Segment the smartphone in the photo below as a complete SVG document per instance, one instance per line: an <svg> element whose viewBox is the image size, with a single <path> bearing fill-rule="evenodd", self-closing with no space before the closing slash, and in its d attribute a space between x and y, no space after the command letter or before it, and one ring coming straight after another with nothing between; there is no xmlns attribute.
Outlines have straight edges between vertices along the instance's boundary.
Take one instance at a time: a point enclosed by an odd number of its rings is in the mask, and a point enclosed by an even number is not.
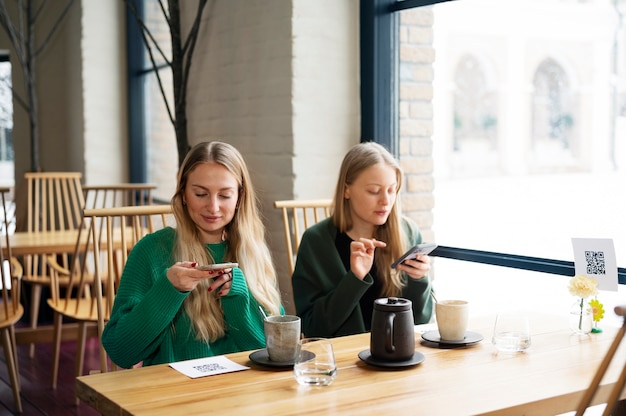
<svg viewBox="0 0 626 416"><path fill-rule="evenodd" d="M235 267L238 267L238 263L228 262L226 263L220 263L201 266L197 266L197 269L204 270L216 270L227 269Z"/></svg>
<svg viewBox="0 0 626 416"><path fill-rule="evenodd" d="M423 243L415 246L411 248L391 265L392 268L396 268L398 264L399 264L406 260L416 258L417 255L424 254L428 254L434 250L438 245L434 243Z"/></svg>

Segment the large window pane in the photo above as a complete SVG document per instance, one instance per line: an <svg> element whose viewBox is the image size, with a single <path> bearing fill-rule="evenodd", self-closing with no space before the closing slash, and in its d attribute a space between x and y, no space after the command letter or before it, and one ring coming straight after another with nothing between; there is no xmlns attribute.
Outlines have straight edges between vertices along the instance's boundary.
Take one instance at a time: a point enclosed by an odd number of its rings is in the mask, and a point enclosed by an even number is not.
<svg viewBox="0 0 626 416"><path fill-rule="evenodd" d="M432 33L411 26L416 19L401 18L401 41L432 45L434 50L432 115L433 131L434 195L435 201L433 231L436 242L442 245L573 261L571 237L610 238L614 240L619 266L626 266L626 222L622 218L626 205L624 165L626 161L624 149L625 125L624 62L626 38L620 19L624 3L607 0L465 0L440 3L432 7ZM485 306L495 294L500 302L507 293L520 301L520 288L528 289L526 296L549 308L557 304L565 312L570 298L566 288L567 278L471 264L460 261L436 259L435 272L439 287L454 293L460 288L482 290ZM409 64L400 60L401 83L411 82ZM496 284L502 277L507 277L505 289Z"/></svg>

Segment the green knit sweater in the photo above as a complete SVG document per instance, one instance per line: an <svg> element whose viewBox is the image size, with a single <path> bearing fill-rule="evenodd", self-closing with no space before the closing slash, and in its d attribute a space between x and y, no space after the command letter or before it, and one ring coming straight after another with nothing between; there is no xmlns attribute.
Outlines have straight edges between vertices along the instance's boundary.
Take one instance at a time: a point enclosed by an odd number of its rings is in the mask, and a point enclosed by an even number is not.
<svg viewBox="0 0 626 416"><path fill-rule="evenodd" d="M175 240L175 230L168 227L146 236L135 245L128 257L114 303L111 318L103 330L102 343L113 362L125 369L143 361L143 365L166 363L255 349L265 348L263 324L258 303L251 294L241 269L234 267L231 290L221 299L227 329L224 337L208 344L196 339L196 333L182 304L189 292L179 292L166 277L167 269L173 264L172 253ZM226 249L226 243L207 245L216 262L222 262Z"/></svg>
<svg viewBox="0 0 626 416"><path fill-rule="evenodd" d="M301 317L302 332L308 337L320 336L330 337L367 332L359 303L361 297L373 283L370 273L361 281L351 271L347 271L335 246L335 239L338 231L330 217L305 230L297 255L296 265L292 278L293 292L297 315ZM431 294L432 286L429 276L417 280L403 276L405 284L400 297L411 300L415 324L426 323L432 318L433 306ZM420 243L422 238L417 225L408 218L403 218L403 229L411 246Z"/></svg>

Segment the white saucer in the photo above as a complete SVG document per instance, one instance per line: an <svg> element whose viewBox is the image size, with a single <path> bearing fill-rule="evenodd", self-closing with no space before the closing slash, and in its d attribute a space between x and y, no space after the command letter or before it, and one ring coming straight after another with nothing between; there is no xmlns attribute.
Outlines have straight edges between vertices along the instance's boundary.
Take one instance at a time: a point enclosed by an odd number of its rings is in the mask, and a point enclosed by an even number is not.
<svg viewBox="0 0 626 416"><path fill-rule="evenodd" d="M419 364L425 360L425 357L422 353L415 351L413 355L410 359L401 361L384 361L378 360L372 357L369 349L362 351L357 354L361 360L368 364L379 367L392 368L401 368L413 366Z"/></svg>
<svg viewBox="0 0 626 416"><path fill-rule="evenodd" d="M449 348L457 346L466 346L475 344L483 340L483 336L480 334L475 332L467 331L464 338L465 339L452 341L453 340L442 340L438 331L433 329L432 331L428 331L422 334L422 338L426 341L437 344L442 347Z"/></svg>

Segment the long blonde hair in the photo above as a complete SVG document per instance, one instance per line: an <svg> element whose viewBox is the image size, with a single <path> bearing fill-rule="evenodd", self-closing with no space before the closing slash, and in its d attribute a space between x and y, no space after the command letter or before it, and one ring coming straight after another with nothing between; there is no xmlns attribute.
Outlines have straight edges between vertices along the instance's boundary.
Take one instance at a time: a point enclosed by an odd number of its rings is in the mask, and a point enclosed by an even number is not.
<svg viewBox="0 0 626 416"><path fill-rule="evenodd" d="M374 237L387 243L386 248L376 248L375 265L378 275L382 280L382 295L387 297L400 295L403 285L401 274L390 266L394 260L402 255L408 247L407 238L402 231L401 220L400 195L403 173L396 159L382 145L372 142L365 142L353 146L344 157L341 167L333 202L333 222L340 232L348 232L353 226L352 212L350 208L350 200L344 197L345 186L352 184L364 170L376 164L383 163L395 170L396 176L396 202L392 207L388 219L384 224L377 227Z"/></svg>
<svg viewBox="0 0 626 416"><path fill-rule="evenodd" d="M226 227L228 246L224 261L238 262L252 296L271 314L280 314L280 301L277 279L270 252L265 240L265 230L260 217L256 197L243 156L232 146L224 142L213 141L196 144L187 154L178 172L176 191L170 202L177 222L177 235L175 247L175 261L194 260L210 264L215 262L200 237L199 230L191 218L183 202L183 198L189 175L199 164L214 162L224 166L237 180L239 187L238 201L234 217ZM203 280L190 294L185 300L184 307L192 322L200 339L206 342L213 341L223 336L226 330L223 312L219 298L213 293L208 292L209 280Z"/></svg>

